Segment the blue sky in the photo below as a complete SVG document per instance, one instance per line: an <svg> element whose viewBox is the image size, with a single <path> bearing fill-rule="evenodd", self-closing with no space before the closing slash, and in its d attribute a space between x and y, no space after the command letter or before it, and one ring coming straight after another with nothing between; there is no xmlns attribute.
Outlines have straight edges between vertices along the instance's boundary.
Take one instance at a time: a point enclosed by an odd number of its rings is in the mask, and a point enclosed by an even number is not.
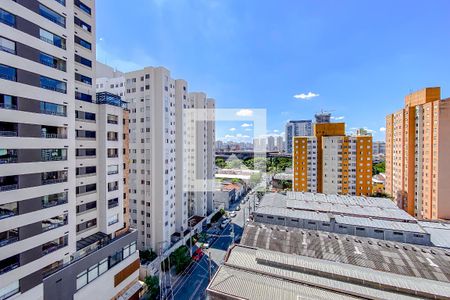
<svg viewBox="0 0 450 300"><path fill-rule="evenodd" d="M406 93L428 86L441 86L442 97L450 97L450 1L379 0L373 1L351 0L310 0L306 1L294 0L264 1L260 0L135 0L123 1L97 0L97 59L125 72L148 65L168 67L174 77L188 80L190 91L203 91L217 100L217 108L267 108L267 133L279 134L283 132L285 122L290 119L310 119L321 109L331 111L334 116L346 122L348 132L351 128L364 127L374 131L375 140L384 140L385 115L401 108ZM219 122L217 126L217 138L232 137L242 140L251 135L251 127L242 127L243 122ZM295 97L303 94L315 97Z"/></svg>

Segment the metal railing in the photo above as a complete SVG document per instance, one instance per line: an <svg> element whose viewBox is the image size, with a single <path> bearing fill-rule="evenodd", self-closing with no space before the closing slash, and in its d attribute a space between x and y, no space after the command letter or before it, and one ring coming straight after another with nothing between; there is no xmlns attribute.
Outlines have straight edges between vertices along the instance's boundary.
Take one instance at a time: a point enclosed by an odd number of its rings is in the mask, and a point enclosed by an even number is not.
<svg viewBox="0 0 450 300"><path fill-rule="evenodd" d="M66 116L66 113L65 112L61 112L45 109L41 109L40 112L46 114L60 116Z"/></svg>
<svg viewBox="0 0 450 300"><path fill-rule="evenodd" d="M40 59L40 63L44 65L48 66L52 68L57 69L61 71L66 71L66 68L64 64L60 64L47 61L43 59Z"/></svg>
<svg viewBox="0 0 450 300"><path fill-rule="evenodd" d="M18 184L11 184L7 185L4 185L0 186L0 191L7 191L14 190L18 189Z"/></svg>
<svg viewBox="0 0 450 300"><path fill-rule="evenodd" d="M18 135L17 131L1 131L0 129L0 136L9 137L16 137Z"/></svg>
<svg viewBox="0 0 450 300"><path fill-rule="evenodd" d="M66 89L62 89L54 86L43 84L41 84L41 86L42 88L58 92L66 94L64 93L66 93Z"/></svg>
<svg viewBox="0 0 450 300"><path fill-rule="evenodd" d="M2 103L0 103L0 108L7 109L17 110L17 105Z"/></svg>
<svg viewBox="0 0 450 300"><path fill-rule="evenodd" d="M11 264L5 267L0 269L0 275L6 273L19 267L20 265L19 261L16 262ZM12 295L14 294L18 291L11 291L12 292L8 294ZM6 297L8 295L7 293ZM1 295L4 296L6 295ZM4 298L5 299L8 297Z"/></svg>
<svg viewBox="0 0 450 300"><path fill-rule="evenodd" d="M50 14L43 10L40 11L41 16L45 17L46 18L52 22L56 23L56 24L61 26L64 27L66 26L65 21L61 20L54 16Z"/></svg>
<svg viewBox="0 0 450 300"><path fill-rule="evenodd" d="M0 50L13 54L16 54L16 50L14 49L13 49L0 45Z"/></svg>
<svg viewBox="0 0 450 300"><path fill-rule="evenodd" d="M0 79L4 79L12 81L16 81L16 76L8 74L0 73Z"/></svg>
<svg viewBox="0 0 450 300"><path fill-rule="evenodd" d="M41 133L41 137L44 138L49 138L66 139L67 137L67 135L66 134L50 133Z"/></svg>
<svg viewBox="0 0 450 300"><path fill-rule="evenodd" d="M58 199L46 202L43 202L42 205L43 208L47 208L51 207L68 203L67 195L63 197L59 198Z"/></svg>
<svg viewBox="0 0 450 300"><path fill-rule="evenodd" d="M67 180L67 178L53 178L49 179L42 179L42 184L44 185L60 183L68 181Z"/></svg>
<svg viewBox="0 0 450 300"><path fill-rule="evenodd" d="M67 243L62 243L64 244L60 244L54 245L42 250L43 255L46 255L50 253L58 250L68 245L65 244Z"/></svg>
<svg viewBox="0 0 450 300"><path fill-rule="evenodd" d="M0 247L6 246L7 245L18 241L19 239L19 237L17 236L12 236L0 241Z"/></svg>
<svg viewBox="0 0 450 300"><path fill-rule="evenodd" d="M0 164L2 164L17 163L18 161L18 160L17 156L10 156L12 157L0 158Z"/></svg>

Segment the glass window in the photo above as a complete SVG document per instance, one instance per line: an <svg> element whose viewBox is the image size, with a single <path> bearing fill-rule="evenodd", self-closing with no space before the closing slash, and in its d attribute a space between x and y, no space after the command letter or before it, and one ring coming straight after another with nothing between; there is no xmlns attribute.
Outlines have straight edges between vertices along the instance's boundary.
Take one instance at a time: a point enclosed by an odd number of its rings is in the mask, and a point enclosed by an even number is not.
<svg viewBox="0 0 450 300"><path fill-rule="evenodd" d="M123 250L123 259L128 258L126 257L130 256L130 246L128 245L124 247Z"/></svg>
<svg viewBox="0 0 450 300"><path fill-rule="evenodd" d="M83 287L87 284L87 271L84 271L77 275L76 285L77 289L77 290L82 288Z"/></svg>
<svg viewBox="0 0 450 300"><path fill-rule="evenodd" d="M90 282L92 281L98 277L98 264L96 264L92 266L88 269L88 282Z"/></svg>
<svg viewBox="0 0 450 300"><path fill-rule="evenodd" d="M117 174L118 174L119 169L118 165L109 165L108 168L108 175Z"/></svg>
<svg viewBox="0 0 450 300"><path fill-rule="evenodd" d="M41 113L49 114L53 115L66 116L66 106L61 105L47 102L40 102L40 107Z"/></svg>
<svg viewBox="0 0 450 300"><path fill-rule="evenodd" d="M76 54L75 55L75 61L88 67L92 67L92 61Z"/></svg>
<svg viewBox="0 0 450 300"><path fill-rule="evenodd" d="M39 4L39 11L41 15L42 16L55 23L63 27L65 27L66 21L65 17L62 16L57 13L56 12L41 4Z"/></svg>
<svg viewBox="0 0 450 300"><path fill-rule="evenodd" d="M57 2L65 6L65 0L54 0Z"/></svg>
<svg viewBox="0 0 450 300"><path fill-rule="evenodd" d="M103 259L103 260L99 262L99 275L101 275L107 271L108 269L108 258L107 258Z"/></svg>
<svg viewBox="0 0 450 300"><path fill-rule="evenodd" d="M74 23L83 29L89 32L91 32L91 26L75 16L74 19Z"/></svg>
<svg viewBox="0 0 450 300"><path fill-rule="evenodd" d="M85 40L80 38L81 37L75 36L75 43L76 43L82 46L87 49L91 50L92 48L92 47L91 43L90 43Z"/></svg>
<svg viewBox="0 0 450 300"><path fill-rule="evenodd" d="M0 79L5 79L7 80L16 81L16 69L9 66L4 65L0 64Z"/></svg>
<svg viewBox="0 0 450 300"><path fill-rule="evenodd" d="M41 52L40 55L40 62L45 65L50 67L64 71L66 71L66 62L55 57L51 55L46 54Z"/></svg>
<svg viewBox="0 0 450 300"><path fill-rule="evenodd" d="M16 21L16 16L0 8L0 22L4 23L5 24L10 26L15 27Z"/></svg>
<svg viewBox="0 0 450 300"><path fill-rule="evenodd" d="M91 13L91 9L86 5L80 1L79 0L75 0L74 4L78 7L83 11L90 15Z"/></svg>
<svg viewBox="0 0 450 300"><path fill-rule="evenodd" d="M136 242L134 242L130 244L130 254L132 254L136 252Z"/></svg>
<svg viewBox="0 0 450 300"><path fill-rule="evenodd" d="M91 78L78 73L75 73L75 78L76 80L89 85L92 85L92 80Z"/></svg>
<svg viewBox="0 0 450 300"><path fill-rule="evenodd" d="M66 93L66 83L58 80L43 76L40 76L40 85L42 88L51 90L56 91L62 93Z"/></svg>
<svg viewBox="0 0 450 300"><path fill-rule="evenodd" d="M15 42L5 38L1 37L0 38L0 50L14 54L16 53L16 46Z"/></svg>
<svg viewBox="0 0 450 300"><path fill-rule="evenodd" d="M86 94L79 92L76 91L75 93L75 97L78 101L79 100L87 102L92 102L92 96L88 94Z"/></svg>
<svg viewBox="0 0 450 300"><path fill-rule="evenodd" d="M117 264L121 261L122 261L122 251L118 251L113 255L109 257L109 268L111 268Z"/></svg>
<svg viewBox="0 0 450 300"><path fill-rule="evenodd" d="M15 294L19 292L20 288L19 281L17 280L4 287L0 289L0 299L6 299Z"/></svg>
<svg viewBox="0 0 450 300"><path fill-rule="evenodd" d="M63 49L66 49L66 40L60 37L41 28L40 29L40 39L46 42L56 46Z"/></svg>

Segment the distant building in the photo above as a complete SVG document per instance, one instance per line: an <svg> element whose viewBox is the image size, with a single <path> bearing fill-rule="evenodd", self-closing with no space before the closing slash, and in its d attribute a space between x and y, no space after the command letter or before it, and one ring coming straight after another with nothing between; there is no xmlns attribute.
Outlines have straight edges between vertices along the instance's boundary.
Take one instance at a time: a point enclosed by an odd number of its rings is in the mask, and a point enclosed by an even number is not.
<svg viewBox="0 0 450 300"><path fill-rule="evenodd" d="M269 136L267 139L267 151L274 151L275 149L275 138L273 136Z"/></svg>
<svg viewBox="0 0 450 300"><path fill-rule="evenodd" d="M283 152L284 150L284 143L283 138L282 136L278 136L276 139L276 147L279 152Z"/></svg>
<svg viewBox="0 0 450 300"><path fill-rule="evenodd" d="M366 129L364 128L360 128L356 130L356 135L359 136L370 136L373 134Z"/></svg>
<svg viewBox="0 0 450 300"><path fill-rule="evenodd" d="M310 120L291 120L286 124L285 133L286 152L290 154L292 153L292 143L293 137L300 136L311 136L312 134L312 121Z"/></svg>
<svg viewBox="0 0 450 300"><path fill-rule="evenodd" d="M372 177L372 188L373 194L381 193L385 193L385 183L386 177L384 173L379 173L381 174L377 174Z"/></svg>
<svg viewBox="0 0 450 300"><path fill-rule="evenodd" d="M314 137L294 137L293 156L294 179L293 184L293 191L304 192L313 192L337 194L364 195L370 195L372 192L372 136L345 136L345 123L318 123L314 125Z"/></svg>
<svg viewBox="0 0 450 300"><path fill-rule="evenodd" d="M383 157L386 153L386 143L382 141L374 141L373 144L373 150L372 152L374 156L383 155Z"/></svg>
<svg viewBox="0 0 450 300"><path fill-rule="evenodd" d="M326 112L323 112L315 114L315 123L330 123L331 121L331 113Z"/></svg>
<svg viewBox="0 0 450 300"><path fill-rule="evenodd" d="M405 96L405 107L399 111L386 117L386 192L395 198L399 206L410 214L419 218L428 219L450 219L450 187L449 183L450 161L450 99L441 99L440 87L423 89Z"/></svg>

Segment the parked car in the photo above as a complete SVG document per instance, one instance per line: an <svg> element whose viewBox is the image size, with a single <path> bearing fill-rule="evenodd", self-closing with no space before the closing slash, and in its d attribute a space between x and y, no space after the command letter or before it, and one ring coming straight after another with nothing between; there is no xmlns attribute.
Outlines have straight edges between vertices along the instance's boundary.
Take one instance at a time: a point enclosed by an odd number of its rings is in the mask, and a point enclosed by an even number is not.
<svg viewBox="0 0 450 300"><path fill-rule="evenodd" d="M236 217L236 212L233 211L229 213L229 216L233 218Z"/></svg>
<svg viewBox="0 0 450 300"><path fill-rule="evenodd" d="M229 222L230 224L230 219L224 219L221 224L220 226L222 229L225 228L228 224Z"/></svg>
<svg viewBox="0 0 450 300"><path fill-rule="evenodd" d="M238 211L240 210L240 206L238 206L240 205L236 206L235 210Z"/></svg>
<svg viewBox="0 0 450 300"><path fill-rule="evenodd" d="M243 199L241 202L241 204L245 204L246 203L246 199Z"/></svg>
<svg viewBox="0 0 450 300"><path fill-rule="evenodd" d="M203 256L204 254L201 248L198 248L194 253L192 257L195 261L199 261Z"/></svg>

